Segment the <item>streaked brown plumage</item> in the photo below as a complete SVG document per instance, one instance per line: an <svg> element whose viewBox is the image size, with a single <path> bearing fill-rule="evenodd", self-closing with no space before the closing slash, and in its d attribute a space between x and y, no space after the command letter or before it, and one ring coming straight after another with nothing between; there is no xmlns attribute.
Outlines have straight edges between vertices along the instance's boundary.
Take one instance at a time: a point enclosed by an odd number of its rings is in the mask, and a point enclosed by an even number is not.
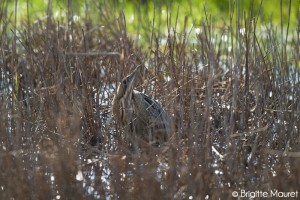
<svg viewBox="0 0 300 200"><path fill-rule="evenodd" d="M133 73L124 78L119 84L113 100L112 106L112 110L115 120L120 123L125 129L125 131L128 131L131 138L138 136L151 144L160 145L167 140L169 136L171 131L170 120L168 115L157 101L143 93L132 89L134 82L140 71L141 65L135 69Z"/></svg>

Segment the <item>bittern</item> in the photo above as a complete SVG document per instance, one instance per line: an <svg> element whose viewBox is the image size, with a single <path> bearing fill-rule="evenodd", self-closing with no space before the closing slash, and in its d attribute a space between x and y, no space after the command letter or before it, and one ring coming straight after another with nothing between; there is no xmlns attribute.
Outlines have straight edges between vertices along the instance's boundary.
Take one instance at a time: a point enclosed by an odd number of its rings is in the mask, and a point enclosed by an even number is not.
<svg viewBox="0 0 300 200"><path fill-rule="evenodd" d="M155 100L149 96L141 92L134 90L133 87L135 81L138 75L142 76L141 75L141 66L138 66L133 72L123 79L119 84L113 99L112 108L113 115L116 121L121 123L121 125L126 129L124 130L129 132L129 142L132 143L132 138L136 138L135 135L153 145L158 146L167 140L171 132L170 119L168 115L159 102Z"/></svg>

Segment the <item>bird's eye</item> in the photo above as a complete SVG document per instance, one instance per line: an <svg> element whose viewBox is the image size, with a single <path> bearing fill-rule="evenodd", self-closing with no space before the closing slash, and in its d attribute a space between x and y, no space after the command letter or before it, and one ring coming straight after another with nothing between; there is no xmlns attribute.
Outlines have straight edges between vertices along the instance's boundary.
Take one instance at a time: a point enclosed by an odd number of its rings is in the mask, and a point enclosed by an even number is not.
<svg viewBox="0 0 300 200"><path fill-rule="evenodd" d="M122 82L122 83L124 90L124 92L127 88L127 80L125 78Z"/></svg>

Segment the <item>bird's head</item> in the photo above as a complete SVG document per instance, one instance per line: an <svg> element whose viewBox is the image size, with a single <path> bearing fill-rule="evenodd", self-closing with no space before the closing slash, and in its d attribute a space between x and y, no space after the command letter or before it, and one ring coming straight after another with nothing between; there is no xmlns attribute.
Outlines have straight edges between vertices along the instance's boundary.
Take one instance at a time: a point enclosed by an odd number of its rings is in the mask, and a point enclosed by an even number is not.
<svg viewBox="0 0 300 200"><path fill-rule="evenodd" d="M133 87L135 80L137 80L140 73L141 66L138 66L133 72L126 77L122 79L119 85L117 92L117 97L120 98L125 97L125 98L129 96L133 89Z"/></svg>
<svg viewBox="0 0 300 200"><path fill-rule="evenodd" d="M113 114L114 116L118 116L121 118L122 124L126 124L126 120L130 119L126 115L127 112L125 110L130 108L132 98L132 94L134 83L138 78L139 74L140 66L138 66L133 72L126 77L121 80L118 87L113 100L112 107Z"/></svg>

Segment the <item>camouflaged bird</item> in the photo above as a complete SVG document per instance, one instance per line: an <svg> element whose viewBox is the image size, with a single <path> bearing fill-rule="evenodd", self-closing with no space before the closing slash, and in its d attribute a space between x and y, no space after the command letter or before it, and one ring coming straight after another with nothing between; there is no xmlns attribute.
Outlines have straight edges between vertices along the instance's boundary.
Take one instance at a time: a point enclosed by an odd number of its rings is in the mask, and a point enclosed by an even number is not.
<svg viewBox="0 0 300 200"><path fill-rule="evenodd" d="M113 115L116 121L121 123L124 128L128 132L131 139L130 143L134 142L132 138L139 137L146 141L150 144L158 146L167 141L170 135L171 129L169 116L160 104L160 103L147 95L139 91L133 90L133 85L137 76L140 72L142 66L139 66L129 75L123 79L119 84L114 97L112 105L112 109Z"/></svg>

